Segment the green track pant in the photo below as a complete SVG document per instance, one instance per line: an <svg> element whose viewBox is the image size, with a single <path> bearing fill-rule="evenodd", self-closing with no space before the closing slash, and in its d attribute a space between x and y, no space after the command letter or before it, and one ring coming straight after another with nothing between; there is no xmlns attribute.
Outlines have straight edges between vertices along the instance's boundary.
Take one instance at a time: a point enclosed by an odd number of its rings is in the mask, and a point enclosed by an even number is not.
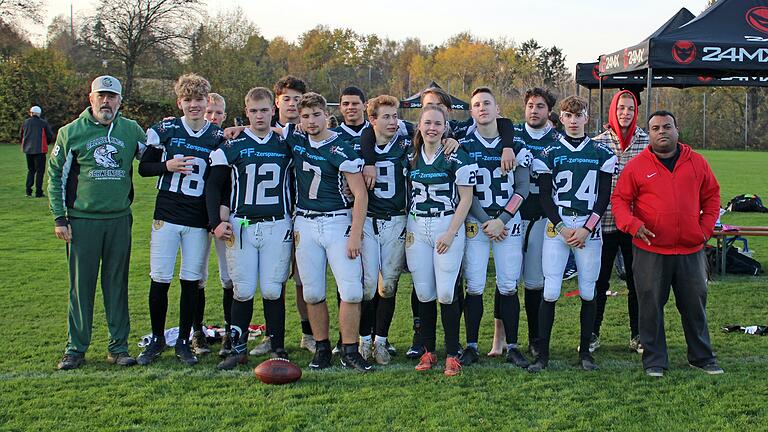
<svg viewBox="0 0 768 432"><path fill-rule="evenodd" d="M70 286L68 328L69 337L66 350L66 354L84 354L91 343L93 314L97 278L101 267L101 286L109 333L108 351L114 353L127 352L130 327L128 303L128 278L131 243L132 216L130 214L119 218L102 219L71 218L72 237L68 254Z"/></svg>

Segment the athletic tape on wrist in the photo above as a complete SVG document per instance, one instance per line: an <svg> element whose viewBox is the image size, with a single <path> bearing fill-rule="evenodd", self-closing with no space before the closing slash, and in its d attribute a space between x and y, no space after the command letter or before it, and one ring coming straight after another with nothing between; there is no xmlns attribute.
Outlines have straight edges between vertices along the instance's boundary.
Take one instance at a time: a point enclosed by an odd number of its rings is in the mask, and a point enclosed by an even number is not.
<svg viewBox="0 0 768 432"><path fill-rule="evenodd" d="M584 225L584 229L585 228L590 232L594 232L594 231L599 223L601 218L599 214L592 212L594 213L591 213Z"/></svg>
<svg viewBox="0 0 768 432"><path fill-rule="evenodd" d="M512 198L508 202L505 206L503 210L509 214L514 216L517 211L524 200L523 197L515 193Z"/></svg>
<svg viewBox="0 0 768 432"><path fill-rule="evenodd" d="M563 222L562 221L555 225L555 231L559 234L564 227L565 229L565 226Z"/></svg>

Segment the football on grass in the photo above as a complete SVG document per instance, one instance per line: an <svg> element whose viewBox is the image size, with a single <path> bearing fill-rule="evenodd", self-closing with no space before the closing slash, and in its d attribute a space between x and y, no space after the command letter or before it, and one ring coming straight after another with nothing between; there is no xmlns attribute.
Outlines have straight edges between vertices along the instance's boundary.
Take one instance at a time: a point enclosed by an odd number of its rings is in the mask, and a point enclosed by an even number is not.
<svg viewBox="0 0 768 432"><path fill-rule="evenodd" d="M265 360L254 369L254 373L257 379L266 384L285 384L297 381L301 378L302 372L298 366L288 360L279 358Z"/></svg>

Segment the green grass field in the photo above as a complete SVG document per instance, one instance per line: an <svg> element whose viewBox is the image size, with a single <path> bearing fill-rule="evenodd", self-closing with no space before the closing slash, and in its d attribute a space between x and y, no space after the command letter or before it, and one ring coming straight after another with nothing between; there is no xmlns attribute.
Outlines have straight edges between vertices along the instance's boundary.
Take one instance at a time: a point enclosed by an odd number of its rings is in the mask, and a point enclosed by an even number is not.
<svg viewBox="0 0 768 432"><path fill-rule="evenodd" d="M224 373L214 369L218 359L210 354L193 368L181 366L170 351L151 367L120 368L106 364L106 324L98 294L93 342L83 369L63 373L54 370L65 344L68 291L64 244L55 238L46 200L24 198L23 183L26 166L17 146L0 146L0 324L3 333L0 357L0 430L235 430L254 431L293 430L677 430L768 430L768 337L721 333L724 324L766 324L768 286L766 277L726 277L709 285L709 324L714 347L727 374L713 377L688 368L680 321L671 299L666 318L672 368L661 381L645 377L638 355L629 351L625 288L618 297L609 298L601 338L603 346L595 353L602 370L589 374L576 369L579 302L573 298L562 298L558 305L550 370L535 375L513 368L498 359L484 359L455 378L445 378L440 370L419 374L413 370L414 364L402 355L410 340L410 313L407 288L400 296L390 339L401 352L392 365L363 376L336 367L319 373L305 370L300 382L282 387L262 385L250 372L263 358L251 358L248 367ZM139 336L148 333L149 235L155 193L153 180L137 178L130 282L131 352L137 356ZM721 184L723 201L749 191L768 198L768 153L705 152ZM298 350L300 331L293 303L293 285L288 285L287 350L303 369L310 360L308 352ZM221 294L213 259L205 320L210 324L222 323ZM481 335L481 349L487 352L492 334L492 295L486 295L486 310ZM768 225L765 214L726 215L726 224ZM758 260L768 266L768 238L749 239ZM177 323L178 281L172 286L168 324ZM409 275L402 276L401 287L410 287ZM521 342L526 340L526 324L521 322ZM254 320L264 320L259 307ZM575 288L572 282L566 282L565 291Z"/></svg>

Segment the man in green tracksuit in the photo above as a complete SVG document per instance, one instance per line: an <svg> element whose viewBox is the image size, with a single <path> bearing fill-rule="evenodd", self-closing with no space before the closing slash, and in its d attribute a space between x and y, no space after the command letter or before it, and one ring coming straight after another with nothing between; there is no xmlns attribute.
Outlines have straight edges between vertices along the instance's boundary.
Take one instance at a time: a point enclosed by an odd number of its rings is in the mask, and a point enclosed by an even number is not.
<svg viewBox="0 0 768 432"><path fill-rule="evenodd" d="M85 362L85 355L91 340L92 319L97 278L101 264L101 284L109 332L107 362L129 367L137 362L129 355L127 341L130 329L127 292L132 220L130 205L133 197L132 173L133 161L143 149L146 138L144 131L136 122L120 116L121 86L118 80L109 76L100 76L91 83L90 104L77 119L61 128L48 165L50 207L54 217L56 237L67 242L70 286L68 330L69 337L64 357L58 365L61 370L76 369Z"/></svg>

